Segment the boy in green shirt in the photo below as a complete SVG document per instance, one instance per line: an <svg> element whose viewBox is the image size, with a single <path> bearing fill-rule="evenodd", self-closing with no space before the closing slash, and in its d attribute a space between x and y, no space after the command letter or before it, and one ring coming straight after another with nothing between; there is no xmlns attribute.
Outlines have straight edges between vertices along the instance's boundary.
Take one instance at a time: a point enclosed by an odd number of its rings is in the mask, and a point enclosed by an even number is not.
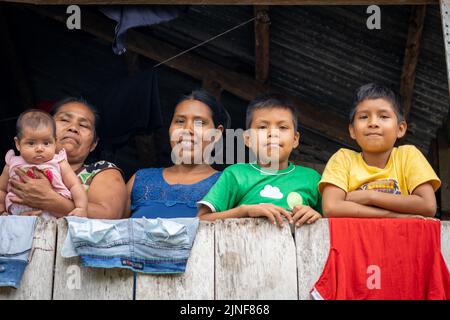
<svg viewBox="0 0 450 320"><path fill-rule="evenodd" d="M214 220L219 219L249 217L266 217L274 224L283 225L283 215L288 219L290 223L299 226L305 223L310 224L318 220L321 216L321 198L317 186L321 177L315 170L295 165L288 161L290 155L293 149L299 146L299 134L297 130L297 109L291 102L276 94L270 94L255 98L248 106L247 111L246 123L247 129L244 135L244 142L256 155L257 163L240 163L230 166L224 170L221 176L205 197L198 202L199 208L198 216L202 220Z"/></svg>

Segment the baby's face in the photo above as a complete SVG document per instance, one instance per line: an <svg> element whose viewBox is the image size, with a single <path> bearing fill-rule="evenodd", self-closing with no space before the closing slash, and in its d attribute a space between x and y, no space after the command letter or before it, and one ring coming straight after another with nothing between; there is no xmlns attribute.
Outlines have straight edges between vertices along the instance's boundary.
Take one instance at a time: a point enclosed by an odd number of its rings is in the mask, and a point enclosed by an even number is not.
<svg viewBox="0 0 450 320"><path fill-rule="evenodd" d="M41 164L50 160L54 157L56 148L55 139L53 135L52 129L49 127L41 126L36 129L32 129L24 127L22 131L22 139L15 138L16 147L19 151L21 155L27 163L34 164Z"/></svg>

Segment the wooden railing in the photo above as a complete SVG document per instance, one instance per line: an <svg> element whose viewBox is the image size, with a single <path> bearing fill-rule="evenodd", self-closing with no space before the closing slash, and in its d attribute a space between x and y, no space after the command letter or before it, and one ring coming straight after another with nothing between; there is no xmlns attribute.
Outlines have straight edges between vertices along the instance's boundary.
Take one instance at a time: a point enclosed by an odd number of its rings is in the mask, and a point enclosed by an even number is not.
<svg viewBox="0 0 450 320"><path fill-rule="evenodd" d="M309 292L323 270L329 252L329 229L327 220L323 219L310 226L304 226L296 230L294 238L287 224L282 230L270 224L264 219L241 219L235 220L218 221L214 223L201 222L185 273L181 275L148 275L138 274L136 282L136 299L188 299L199 300L228 299L310 299ZM133 299L133 275L131 271L123 269L98 269L81 267L78 258L65 259L61 257L60 252L67 233L67 224L64 219L43 221L39 219L36 230L33 255L24 275L19 289L0 288L0 299ZM450 265L450 222L442 222L441 226L442 252L449 267Z"/></svg>

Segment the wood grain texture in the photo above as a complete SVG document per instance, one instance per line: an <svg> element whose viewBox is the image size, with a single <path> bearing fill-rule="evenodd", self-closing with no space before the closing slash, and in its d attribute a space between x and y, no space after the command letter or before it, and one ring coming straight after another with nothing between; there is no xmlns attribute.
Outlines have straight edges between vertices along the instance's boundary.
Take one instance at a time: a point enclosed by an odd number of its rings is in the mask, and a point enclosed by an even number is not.
<svg viewBox="0 0 450 320"><path fill-rule="evenodd" d="M156 299L167 300L214 300L214 223L201 221L198 230L192 250L190 254L185 273L180 275L160 275L138 274L136 284L136 300L152 300Z"/></svg>
<svg viewBox="0 0 450 320"><path fill-rule="evenodd" d="M7 288L0 288L0 300L52 300L53 273L54 261L56 246L56 219L51 219L47 220L40 218L37 221L34 235L33 248L30 256L31 260L27 266L21 281L19 289Z"/></svg>
<svg viewBox="0 0 450 320"><path fill-rule="evenodd" d="M327 219L321 219L311 225L306 225L296 229L295 239L297 254L298 281L299 300L307 300L311 299L310 291L320 276L322 272L328 257L330 245L329 225Z"/></svg>
<svg viewBox="0 0 450 320"><path fill-rule="evenodd" d="M216 235L215 239L216 257L216 299L247 299L251 300L268 299L297 299L296 262L294 241L287 222L282 229L271 224L266 219L230 219L216 222Z"/></svg>
<svg viewBox="0 0 450 320"><path fill-rule="evenodd" d="M82 267L78 257L70 258L62 258L61 252L67 232L67 221L64 219L58 219L58 234L56 263L54 285L54 300L107 300L111 299L118 300L131 300L133 297L133 274L130 270L114 268L115 269L92 268Z"/></svg>

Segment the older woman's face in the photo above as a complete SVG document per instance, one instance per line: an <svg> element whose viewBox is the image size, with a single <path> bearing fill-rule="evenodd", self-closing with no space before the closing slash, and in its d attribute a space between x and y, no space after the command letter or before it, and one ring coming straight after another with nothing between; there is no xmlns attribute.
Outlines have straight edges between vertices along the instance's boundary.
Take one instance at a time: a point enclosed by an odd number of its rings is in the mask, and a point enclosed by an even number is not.
<svg viewBox="0 0 450 320"><path fill-rule="evenodd" d="M57 145L59 149L64 148L67 154L69 163L77 161L82 162L86 159L90 152L94 150L97 144L94 140L95 122L95 117L91 110L82 103L72 102L61 106L57 113L54 116L56 124Z"/></svg>

